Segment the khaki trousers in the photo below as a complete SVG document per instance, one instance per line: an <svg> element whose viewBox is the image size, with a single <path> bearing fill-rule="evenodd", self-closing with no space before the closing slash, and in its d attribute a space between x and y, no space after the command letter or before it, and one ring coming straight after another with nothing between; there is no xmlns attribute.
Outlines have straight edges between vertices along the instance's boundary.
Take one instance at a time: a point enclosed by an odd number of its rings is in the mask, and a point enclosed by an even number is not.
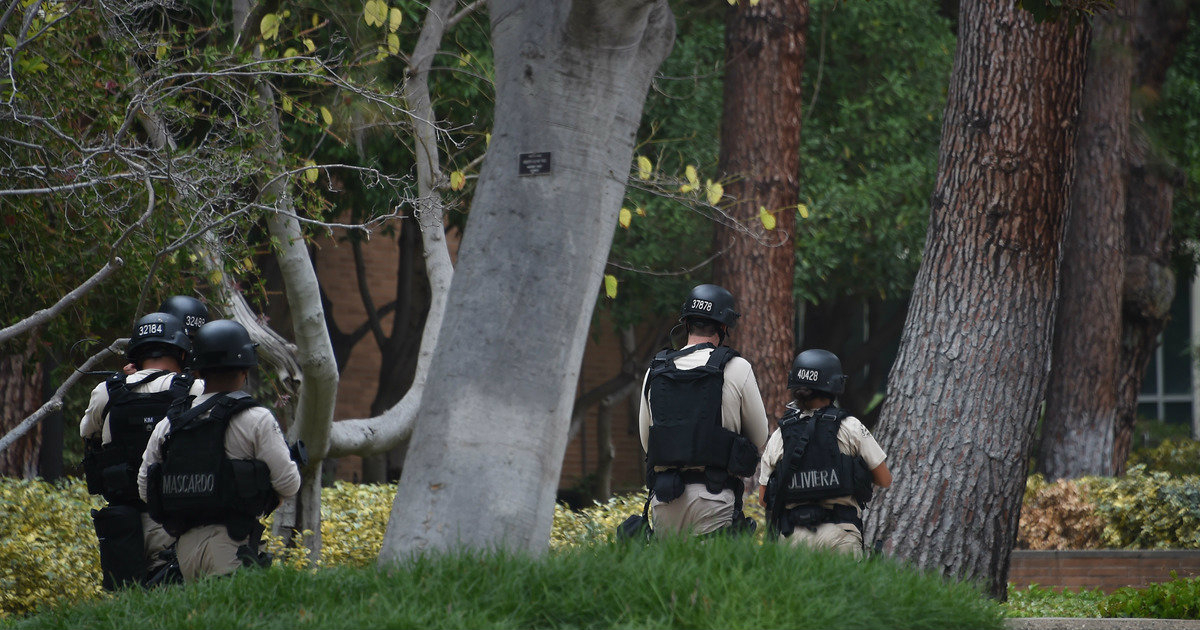
<svg viewBox="0 0 1200 630"><path fill-rule="evenodd" d="M229 575L243 566L241 561L237 556L237 549L242 545L246 544L247 540L236 541L230 538L225 525L204 525L189 530L180 536L176 545L181 571L185 582L191 582L209 575Z"/></svg>
<svg viewBox="0 0 1200 630"><path fill-rule="evenodd" d="M687 484L682 495L669 503L662 503L655 497L652 502L652 526L657 534L682 534L699 535L706 534L731 524L734 514L735 498L733 490L727 489L715 494L708 492L704 484Z"/></svg>
<svg viewBox="0 0 1200 630"><path fill-rule="evenodd" d="M826 548L852 555L857 559L863 559L861 532L853 525L848 523L822 523L812 530L806 527L796 527L790 535L785 538L789 545L796 546L804 545L813 548Z"/></svg>

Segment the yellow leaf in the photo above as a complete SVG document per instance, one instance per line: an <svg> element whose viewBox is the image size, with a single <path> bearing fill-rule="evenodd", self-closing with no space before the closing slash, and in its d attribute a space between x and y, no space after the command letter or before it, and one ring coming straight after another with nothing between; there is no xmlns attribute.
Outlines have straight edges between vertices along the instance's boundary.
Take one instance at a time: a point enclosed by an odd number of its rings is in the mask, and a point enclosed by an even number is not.
<svg viewBox="0 0 1200 630"><path fill-rule="evenodd" d="M490 147L490 143L492 135L490 133L486 133L485 136L485 146Z"/></svg>
<svg viewBox="0 0 1200 630"><path fill-rule="evenodd" d="M679 189L680 193L688 193L694 190L694 186L687 184L683 184L685 185L681 185Z"/></svg>
<svg viewBox="0 0 1200 630"><path fill-rule="evenodd" d="M648 180L652 174L653 168L652 162L646 157L642 156L637 156L638 174L639 178L643 180Z"/></svg>
<svg viewBox="0 0 1200 630"><path fill-rule="evenodd" d="M281 101L282 109L287 113L291 113L293 110L293 99L286 94L282 94Z"/></svg>
<svg viewBox="0 0 1200 630"><path fill-rule="evenodd" d="M709 203L715 205L723 198L723 186L718 182L713 182L710 180L706 180L706 185L707 199Z"/></svg>
<svg viewBox="0 0 1200 630"><path fill-rule="evenodd" d="M157 60L161 60L166 57L169 51L168 45L164 40L160 39L157 47L155 56Z"/></svg>
<svg viewBox="0 0 1200 630"><path fill-rule="evenodd" d="M399 8L393 7L389 9L388 18L388 25L389 31L395 32L403 22L403 14Z"/></svg>
<svg viewBox="0 0 1200 630"><path fill-rule="evenodd" d="M260 43L257 46L257 55L262 56L265 50L263 45L264 44Z"/></svg>
<svg viewBox="0 0 1200 630"><path fill-rule="evenodd" d="M801 218L805 219L809 218L809 212L808 208L806 204L800 203L797 207L799 214Z"/></svg>
<svg viewBox="0 0 1200 630"><path fill-rule="evenodd" d="M289 47L284 51L283 56L285 58L294 57L298 55L297 49L293 47Z"/></svg>
<svg viewBox="0 0 1200 630"><path fill-rule="evenodd" d="M364 10L364 20L370 26L382 26L388 19L388 8L386 3L382 0L368 0L365 5Z"/></svg>
<svg viewBox="0 0 1200 630"><path fill-rule="evenodd" d="M606 274L604 277L604 281L606 296L614 300L617 295L617 287L618 283L616 278L614 276Z"/></svg>
<svg viewBox="0 0 1200 630"><path fill-rule="evenodd" d="M727 0L728 4L731 6L732 6L736 5L737 1L738 0Z"/></svg>
<svg viewBox="0 0 1200 630"><path fill-rule="evenodd" d="M377 47L377 53L375 57L375 61L381 61L387 58L389 54L385 46L381 45Z"/></svg>
<svg viewBox="0 0 1200 630"><path fill-rule="evenodd" d="M764 207L760 205L760 213L759 217L763 225L766 230L773 230L776 226L776 217Z"/></svg>
<svg viewBox="0 0 1200 630"><path fill-rule="evenodd" d="M750 2L749 2L751 6L756 6L759 4L760 0L750 0Z"/></svg>
<svg viewBox="0 0 1200 630"><path fill-rule="evenodd" d="M309 38L304 38L302 41L307 51L311 53L311 52L315 51L315 43Z"/></svg>
<svg viewBox="0 0 1200 630"><path fill-rule="evenodd" d="M691 165L687 165L685 169L685 176L688 182L694 187L698 186L698 179L696 169Z"/></svg>
<svg viewBox="0 0 1200 630"><path fill-rule="evenodd" d="M275 39L278 35L281 19L278 14L268 13L263 16L260 22L260 31L263 39L268 40Z"/></svg>
<svg viewBox="0 0 1200 630"><path fill-rule="evenodd" d="M213 270L210 275L209 280L211 285L217 285L221 284L223 277L223 273L219 270Z"/></svg>
<svg viewBox="0 0 1200 630"><path fill-rule="evenodd" d="M387 37L387 45L388 49L391 54L398 54L400 49L400 41L398 36L394 33L389 33Z"/></svg>
<svg viewBox="0 0 1200 630"><path fill-rule="evenodd" d="M329 109L324 106L320 106L320 112L323 120L326 125L331 125L333 121L332 115Z"/></svg>
<svg viewBox="0 0 1200 630"><path fill-rule="evenodd" d="M464 189L465 184L465 176L463 172L459 171L455 171L451 173L450 182L451 189L456 191Z"/></svg>
<svg viewBox="0 0 1200 630"><path fill-rule="evenodd" d="M313 28L317 28L320 24L320 20L318 14L314 13L311 19L311 23Z"/></svg>
<svg viewBox="0 0 1200 630"><path fill-rule="evenodd" d="M304 170L304 178L310 183L314 183L318 180L319 173L316 168L308 168ZM309 158L304 161L305 166L315 166L315 162Z"/></svg>
<svg viewBox="0 0 1200 630"><path fill-rule="evenodd" d="M843 148L843 152L846 159L850 159L852 154L848 146L844 146Z"/></svg>
<svg viewBox="0 0 1200 630"><path fill-rule="evenodd" d="M646 211L640 206L636 208L636 213L640 216L646 216Z"/></svg>
<svg viewBox="0 0 1200 630"><path fill-rule="evenodd" d="M619 223L621 227L628 229L631 223L632 215L631 211L627 208L620 208L619 217Z"/></svg>

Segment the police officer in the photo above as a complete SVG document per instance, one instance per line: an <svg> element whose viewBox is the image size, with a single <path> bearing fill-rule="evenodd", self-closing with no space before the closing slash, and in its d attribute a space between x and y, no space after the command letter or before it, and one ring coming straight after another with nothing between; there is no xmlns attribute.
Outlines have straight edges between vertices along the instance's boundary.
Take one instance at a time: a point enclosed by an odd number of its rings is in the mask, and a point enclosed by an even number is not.
<svg viewBox="0 0 1200 630"><path fill-rule="evenodd" d="M245 385L250 369L257 365L255 346L244 327L230 320L216 320L203 325L196 334L194 357L191 366L205 381L204 394L175 404L151 435L138 477L138 488L150 510L178 540L176 548L183 579L189 582L206 575L227 575L241 567L267 563L258 548L263 530L258 518L272 512L281 497L294 496L301 484L300 474L273 414L240 389Z"/></svg>
<svg viewBox="0 0 1200 630"><path fill-rule="evenodd" d="M874 485L887 488L893 479L885 461L886 455L865 426L848 412L832 405L837 396L844 391L845 378L838 357L827 350L809 349L796 356L788 378L788 387L794 398L765 447L761 461L759 478L772 529L791 543L828 548L862 557L862 507L871 497Z"/></svg>
<svg viewBox="0 0 1200 630"><path fill-rule="evenodd" d="M752 366L732 349L721 345L739 317L732 293L717 285L706 284L694 287L682 307L680 321L687 333L687 344L678 351L663 350L654 358L643 382L639 420L641 443L647 454L647 484L652 493L653 527L660 533L688 533L699 536L727 528L752 527L752 522L741 514L743 478L752 476L768 430L767 418Z"/></svg>
<svg viewBox="0 0 1200 630"><path fill-rule="evenodd" d="M174 542L160 524L149 517L137 491L137 472L141 467L142 455L152 430L174 401L203 391L204 384L181 372L192 345L179 319L166 313L151 313L137 320L126 355L135 368L130 375L116 374L94 388L80 424L80 434L85 441L86 451L83 463L90 493L104 495L109 506L92 513L99 541L104 586L107 590L140 582L166 562L160 553Z"/></svg>

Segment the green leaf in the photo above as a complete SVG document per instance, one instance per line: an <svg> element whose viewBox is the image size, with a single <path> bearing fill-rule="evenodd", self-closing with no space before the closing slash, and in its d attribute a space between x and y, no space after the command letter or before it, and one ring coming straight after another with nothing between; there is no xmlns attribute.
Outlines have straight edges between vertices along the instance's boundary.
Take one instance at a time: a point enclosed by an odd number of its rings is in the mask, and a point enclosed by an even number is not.
<svg viewBox="0 0 1200 630"><path fill-rule="evenodd" d="M278 37L280 25L282 20L278 14L273 13L269 13L264 15L260 23L260 32L264 40L271 40Z"/></svg>

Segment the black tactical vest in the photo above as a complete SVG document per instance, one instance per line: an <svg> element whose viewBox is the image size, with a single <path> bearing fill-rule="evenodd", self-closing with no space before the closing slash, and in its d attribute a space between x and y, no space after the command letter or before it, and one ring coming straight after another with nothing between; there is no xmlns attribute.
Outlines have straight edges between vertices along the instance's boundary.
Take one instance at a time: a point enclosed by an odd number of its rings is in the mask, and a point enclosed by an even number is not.
<svg viewBox="0 0 1200 630"><path fill-rule="evenodd" d="M168 533L177 536L196 526L210 524L225 524L234 540L243 539L257 523L257 518L270 512L278 505L278 498L270 483L270 471L261 460L233 460L225 455L225 434L232 417L242 411L259 405L245 392L217 394L198 406L189 409L192 399L187 397L172 407L166 415L172 426L162 445L161 462L150 467L148 483L148 504L150 515L163 524Z"/></svg>
<svg viewBox="0 0 1200 630"><path fill-rule="evenodd" d="M864 503L869 500L871 491L871 477L861 457L846 455L838 448L837 435L843 420L850 415L847 411L834 407L825 407L812 415L803 417L800 410L792 410L778 422L783 442L783 455L772 474L768 487L768 505L775 505L775 493L782 492L781 504L812 503L837 497L852 496Z"/></svg>
<svg viewBox="0 0 1200 630"><path fill-rule="evenodd" d="M84 458L84 466L89 492L93 494L103 494L110 503L138 503L137 476L149 437L158 421L162 419L174 402L187 396L194 380L189 374L174 373L169 389L153 393L138 393L133 389L172 373L161 369L136 382L128 382L124 374L116 374L105 381L109 401L101 413L107 424L111 438L109 443L98 448L91 448Z"/></svg>
<svg viewBox="0 0 1200 630"><path fill-rule="evenodd" d="M712 348L712 344L700 344L678 351L662 351L652 361L646 387L653 423L649 428L647 463L650 472L656 467L704 467L738 476L747 476L753 473L757 459L757 448L744 437L723 427L721 409L724 366L739 353L727 347ZM714 349L705 365L692 369L679 369L675 364L676 359L704 348Z"/></svg>

